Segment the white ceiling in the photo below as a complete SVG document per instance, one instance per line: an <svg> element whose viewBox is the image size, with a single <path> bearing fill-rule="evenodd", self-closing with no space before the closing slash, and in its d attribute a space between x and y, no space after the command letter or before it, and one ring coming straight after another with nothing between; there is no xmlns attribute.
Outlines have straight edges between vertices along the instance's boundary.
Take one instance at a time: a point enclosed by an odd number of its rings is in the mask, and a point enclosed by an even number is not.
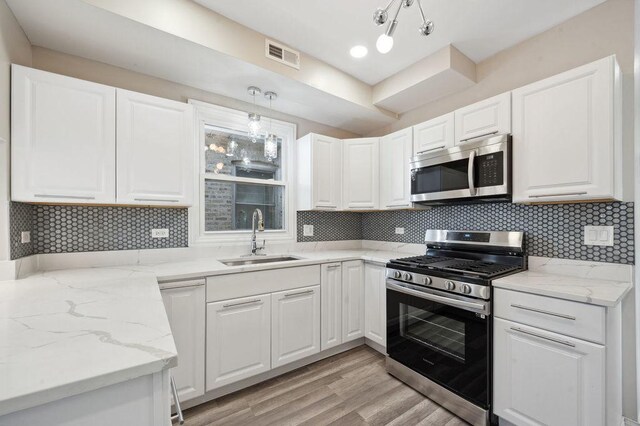
<svg viewBox="0 0 640 426"><path fill-rule="evenodd" d="M6 0L32 44L101 62L230 97L250 102L251 98L246 93L247 86L254 85L277 92L279 97L272 107L278 111L361 134L390 123L395 119L371 107L366 108L282 75L178 37L87 4L80 0Z"/></svg>
<svg viewBox="0 0 640 426"><path fill-rule="evenodd" d="M372 16L375 8L386 6L388 0L324 0L320 1L296 0L194 0L202 5L231 19L332 65L369 84L375 84L449 44L453 45L476 63L481 61L504 49L556 25L605 1L601 0L421 0L426 14L435 24L435 33L425 38L416 33L421 21L416 3L411 8L401 10L393 50L384 56L375 50L375 40L385 30L372 24ZM348 50L357 43L368 47L369 55L362 59L353 59Z"/></svg>

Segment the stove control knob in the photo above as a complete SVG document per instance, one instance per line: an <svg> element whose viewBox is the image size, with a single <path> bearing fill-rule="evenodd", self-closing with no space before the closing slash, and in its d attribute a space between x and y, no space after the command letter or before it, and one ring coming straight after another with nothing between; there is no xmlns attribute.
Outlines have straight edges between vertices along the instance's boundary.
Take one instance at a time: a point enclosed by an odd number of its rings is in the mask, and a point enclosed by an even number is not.
<svg viewBox="0 0 640 426"><path fill-rule="evenodd" d="M412 275L408 273L404 273L403 278L408 281L411 281L413 277L412 276Z"/></svg>
<svg viewBox="0 0 640 426"><path fill-rule="evenodd" d="M429 277L425 277L424 280L424 284L427 285L431 285L432 283L432 279Z"/></svg>
<svg viewBox="0 0 640 426"><path fill-rule="evenodd" d="M446 281L445 286L446 290L453 291L456 287L455 283L452 281Z"/></svg>
<svg viewBox="0 0 640 426"><path fill-rule="evenodd" d="M394 271L393 273L393 277L397 279L401 278L402 275L400 271Z"/></svg>
<svg viewBox="0 0 640 426"><path fill-rule="evenodd" d="M461 287L461 292L465 294L470 294L472 290L470 286L466 284L463 284Z"/></svg>

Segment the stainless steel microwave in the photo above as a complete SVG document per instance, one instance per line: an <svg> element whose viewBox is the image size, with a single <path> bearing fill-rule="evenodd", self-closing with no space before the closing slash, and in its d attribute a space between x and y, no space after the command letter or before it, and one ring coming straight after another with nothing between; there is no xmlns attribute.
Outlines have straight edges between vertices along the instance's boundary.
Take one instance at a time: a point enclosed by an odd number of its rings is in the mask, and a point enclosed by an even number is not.
<svg viewBox="0 0 640 426"><path fill-rule="evenodd" d="M511 201L511 135L497 135L490 137L468 142L453 148L419 155L411 158L411 202L419 204L444 204L456 202Z"/></svg>

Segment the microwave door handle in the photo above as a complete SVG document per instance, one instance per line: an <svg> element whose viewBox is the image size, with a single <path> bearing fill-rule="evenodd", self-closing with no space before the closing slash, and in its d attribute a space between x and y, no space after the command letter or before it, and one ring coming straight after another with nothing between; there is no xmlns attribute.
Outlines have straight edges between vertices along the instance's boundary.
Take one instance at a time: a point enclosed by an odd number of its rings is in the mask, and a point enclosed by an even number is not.
<svg viewBox="0 0 640 426"><path fill-rule="evenodd" d="M471 150L468 163L468 183L471 197L477 195L477 188L475 187L474 176L475 168L475 164L476 150Z"/></svg>

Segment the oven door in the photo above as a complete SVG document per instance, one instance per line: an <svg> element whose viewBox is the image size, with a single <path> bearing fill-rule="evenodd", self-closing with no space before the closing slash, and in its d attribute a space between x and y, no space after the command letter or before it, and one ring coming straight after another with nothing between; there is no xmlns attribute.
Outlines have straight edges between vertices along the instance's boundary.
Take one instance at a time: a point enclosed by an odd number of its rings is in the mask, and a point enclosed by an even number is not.
<svg viewBox="0 0 640 426"><path fill-rule="evenodd" d="M489 308L490 302L455 295L451 295L435 290L387 279L387 352L390 357L484 409L489 409L490 393L490 330L491 320Z"/></svg>
<svg viewBox="0 0 640 426"><path fill-rule="evenodd" d="M453 148L437 153L426 154L412 158L411 169L411 201L415 203L427 203L431 201L483 197L508 197L511 191L510 182L511 165L510 152L510 135L504 135L475 143Z"/></svg>

